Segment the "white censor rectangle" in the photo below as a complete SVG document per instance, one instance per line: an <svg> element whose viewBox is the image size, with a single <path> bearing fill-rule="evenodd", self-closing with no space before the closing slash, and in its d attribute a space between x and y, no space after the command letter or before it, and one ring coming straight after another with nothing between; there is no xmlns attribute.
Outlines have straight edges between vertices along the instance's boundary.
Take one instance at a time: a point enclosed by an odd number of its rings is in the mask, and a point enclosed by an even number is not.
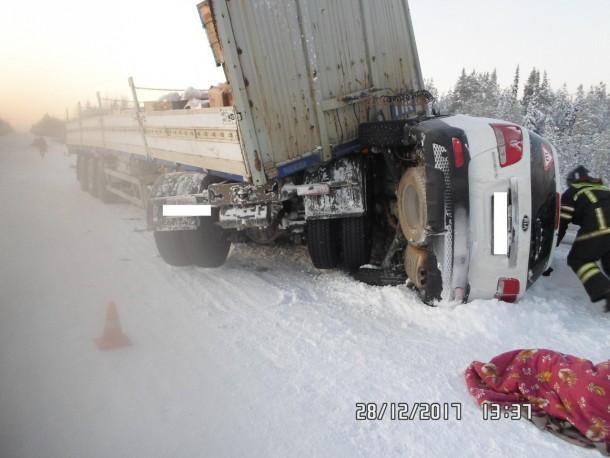
<svg viewBox="0 0 610 458"><path fill-rule="evenodd" d="M163 205L163 217L182 217L205 216L211 216L211 205Z"/></svg>
<svg viewBox="0 0 610 458"><path fill-rule="evenodd" d="M508 255L508 192L493 192L493 255Z"/></svg>

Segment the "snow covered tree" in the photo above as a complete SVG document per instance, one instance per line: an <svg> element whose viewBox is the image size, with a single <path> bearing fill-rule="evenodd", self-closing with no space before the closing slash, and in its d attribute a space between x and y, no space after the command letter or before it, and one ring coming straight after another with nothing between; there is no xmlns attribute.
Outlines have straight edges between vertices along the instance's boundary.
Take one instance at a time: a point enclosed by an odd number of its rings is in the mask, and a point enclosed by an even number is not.
<svg viewBox="0 0 610 458"><path fill-rule="evenodd" d="M497 117L498 106L501 96L499 86L497 80L497 74L495 70L490 74L489 72L478 74L474 70L469 74L463 69L461 75L453 89L444 97L438 102L442 106L447 106L449 112L489 117Z"/></svg>
<svg viewBox="0 0 610 458"><path fill-rule="evenodd" d="M534 68L530 74L524 88L524 94L521 103L524 109L524 126L542 135L545 133L545 127L552 121L548 118L551 116L553 96L546 72L544 72L542 82L540 78L540 72Z"/></svg>
<svg viewBox="0 0 610 458"><path fill-rule="evenodd" d="M497 79L497 72L495 68L491 74L487 73L480 76L480 84L483 91L482 96L483 94L482 108L481 115L487 117L497 117L498 107L500 99L500 90Z"/></svg>
<svg viewBox="0 0 610 458"><path fill-rule="evenodd" d="M605 84L601 83L597 86L591 87L580 103L578 113L572 130L573 146L578 155L579 160L595 174L600 176L605 174L607 180L608 168L608 150L610 146L608 142L608 100Z"/></svg>
<svg viewBox="0 0 610 458"><path fill-rule="evenodd" d="M462 72L456 84L451 92L450 107L451 112L458 113L462 113L466 104L468 104L472 96L472 92L471 83L469 77L466 73L465 69L462 69Z"/></svg>
<svg viewBox="0 0 610 458"><path fill-rule="evenodd" d="M519 124L523 124L523 117L521 111L521 106L518 99L519 85L519 75L520 69L517 65L514 78L513 83L509 88L501 90L495 117Z"/></svg>
<svg viewBox="0 0 610 458"><path fill-rule="evenodd" d="M439 92L434 83L434 80L430 78L431 79L425 79L424 84L425 89L429 91L435 100L431 104L429 107L431 113L433 109L435 111L433 112L446 114L449 111L446 102L447 98L443 96L439 96Z"/></svg>
<svg viewBox="0 0 610 458"><path fill-rule="evenodd" d="M540 86L540 72L535 68L533 68L529 76L527 81L524 86L523 95L521 102L524 112L526 112L532 100L535 96L539 90Z"/></svg>

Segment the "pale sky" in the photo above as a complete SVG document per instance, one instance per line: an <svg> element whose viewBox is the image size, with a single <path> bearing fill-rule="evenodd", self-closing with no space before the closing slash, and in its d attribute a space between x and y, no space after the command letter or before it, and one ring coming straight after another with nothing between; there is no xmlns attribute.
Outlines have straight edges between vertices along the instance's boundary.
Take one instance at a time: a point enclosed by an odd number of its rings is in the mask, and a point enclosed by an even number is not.
<svg viewBox="0 0 610 458"><path fill-rule="evenodd" d="M91 2L67 0L53 2L32 0L28 2L5 3L0 18L0 117L19 130L27 130L46 113L63 118L68 107L72 112L78 101L96 103L96 91L107 97L131 96L127 82L128 76L133 76L138 86L183 89L189 86L204 88L223 80L222 74L215 66L196 8L197 0L173 0L169 2L134 0ZM497 69L501 85L506 86L512 81L515 67L520 64L522 80L535 67L548 72L552 87L557 88L565 82L572 93L581 82L586 86L610 81L610 0L514 0L507 2L492 0L409 0L424 79L433 78L438 89L445 93L464 69L482 72ZM152 99L162 94L142 94L141 98Z"/></svg>

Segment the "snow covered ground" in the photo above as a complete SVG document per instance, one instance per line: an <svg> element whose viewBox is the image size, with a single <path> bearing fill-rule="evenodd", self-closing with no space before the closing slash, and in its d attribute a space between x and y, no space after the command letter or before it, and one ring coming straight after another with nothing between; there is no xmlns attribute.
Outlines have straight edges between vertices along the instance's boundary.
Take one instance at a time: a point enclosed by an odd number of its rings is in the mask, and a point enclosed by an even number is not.
<svg viewBox="0 0 610 458"><path fill-rule="evenodd" d="M591 359L595 363L608 359L610 316L601 313L601 304L590 304L577 279L564 262L569 246L560 245L551 278L542 278L518 304L479 300L467 304L439 308L425 307L407 287L373 287L359 283L340 271L320 271L312 267L304 247L234 245L228 262L220 269L176 268L166 265L157 253L141 209L127 204L104 205L77 187L73 157L64 156L65 147L52 142L44 159L30 146L32 135L15 133L0 138L0 457L322 456L599 456L598 452L570 445L523 420L486 421L465 387L463 372L472 360L486 361L508 350L532 347L547 348ZM461 420L450 407L448 420L391 420L387 411L383 420L356 421L356 403L461 403ZM133 340L134 346L104 353L97 350L92 338L102 334L108 300L116 301L124 332Z"/></svg>

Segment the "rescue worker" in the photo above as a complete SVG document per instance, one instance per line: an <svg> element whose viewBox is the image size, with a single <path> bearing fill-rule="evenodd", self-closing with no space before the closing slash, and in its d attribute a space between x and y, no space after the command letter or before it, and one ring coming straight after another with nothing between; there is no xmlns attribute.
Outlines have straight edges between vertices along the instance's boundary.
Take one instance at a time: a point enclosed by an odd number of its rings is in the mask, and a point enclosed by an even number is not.
<svg viewBox="0 0 610 458"><path fill-rule="evenodd" d="M602 185L602 179L590 177L587 169L582 166L578 166L568 174L567 179L568 188L561 197L560 225L557 245L562 240L570 223L581 226L567 258L567 263L574 271L583 285L593 303L605 299L605 312L610 312L610 255L610 190ZM596 262L601 261L602 272Z"/></svg>

